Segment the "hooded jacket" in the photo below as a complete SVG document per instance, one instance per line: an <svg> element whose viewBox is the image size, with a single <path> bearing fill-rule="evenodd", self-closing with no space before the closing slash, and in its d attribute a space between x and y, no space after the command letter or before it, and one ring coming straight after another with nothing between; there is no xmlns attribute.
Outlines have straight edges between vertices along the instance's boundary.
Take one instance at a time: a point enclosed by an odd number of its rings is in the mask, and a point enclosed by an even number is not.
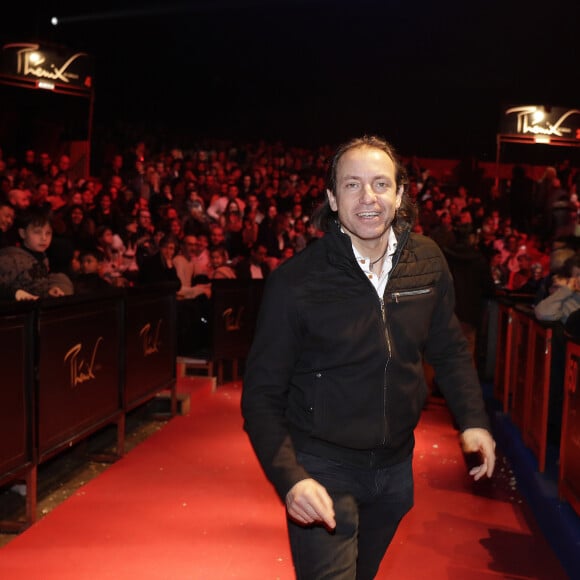
<svg viewBox="0 0 580 580"><path fill-rule="evenodd" d="M414 445L413 430L417 424L428 393L423 373L423 357L434 367L440 387L461 431L471 427L489 428L479 383L466 342L454 313L454 295L452 279L440 249L432 240L403 228L396 232L398 242L389 279L382 300L355 260L350 238L336 227L274 271L267 282L254 339L247 362L242 399L244 426L264 470L282 499L295 483L310 476L296 461L296 450L363 467L379 467L398 463L410 455Z"/></svg>

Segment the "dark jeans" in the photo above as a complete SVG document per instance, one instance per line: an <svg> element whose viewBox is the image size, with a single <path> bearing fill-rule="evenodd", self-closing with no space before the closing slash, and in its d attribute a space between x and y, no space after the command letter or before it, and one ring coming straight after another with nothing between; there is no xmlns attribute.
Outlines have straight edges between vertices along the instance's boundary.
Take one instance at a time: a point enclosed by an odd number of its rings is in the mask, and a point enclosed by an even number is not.
<svg viewBox="0 0 580 580"><path fill-rule="evenodd" d="M412 457L397 465L379 469L365 469L342 464L338 462L298 452L298 459L313 479L325 487L333 500L336 519L336 529L330 533L323 525L302 526L288 520L289 537L297 580L369 580L373 579L401 520L413 505L413 488Z"/></svg>

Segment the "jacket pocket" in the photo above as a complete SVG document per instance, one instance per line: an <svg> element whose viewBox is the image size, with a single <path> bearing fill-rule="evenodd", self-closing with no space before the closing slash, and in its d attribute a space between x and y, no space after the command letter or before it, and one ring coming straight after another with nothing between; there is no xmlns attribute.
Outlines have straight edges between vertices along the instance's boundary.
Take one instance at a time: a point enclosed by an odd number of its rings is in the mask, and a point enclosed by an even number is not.
<svg viewBox="0 0 580 580"><path fill-rule="evenodd" d="M401 291L393 292L389 296L394 302L398 303L402 301L419 297L425 296L433 293L433 289L431 286L430 288L426 288L410 290Z"/></svg>

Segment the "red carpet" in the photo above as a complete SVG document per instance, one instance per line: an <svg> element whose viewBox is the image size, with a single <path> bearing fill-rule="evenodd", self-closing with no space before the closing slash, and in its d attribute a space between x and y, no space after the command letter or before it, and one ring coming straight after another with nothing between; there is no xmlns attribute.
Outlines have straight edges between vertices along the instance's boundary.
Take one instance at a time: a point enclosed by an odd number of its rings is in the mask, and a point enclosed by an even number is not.
<svg viewBox="0 0 580 580"><path fill-rule="evenodd" d="M207 389L192 395L190 415L173 418L167 425L13 541L0 550L0 578L8 580L73 580L92 579L213 580L231 578L246 580L280 580L294 578L287 542L283 508L260 470L241 427L239 382L220 387L214 395ZM434 402L427 408L417 434L417 449L415 458L416 506L403 523L377 578L474 580L494 578L559 580L567 577L547 544L528 517L529 511L512 488L507 466L499 464L498 477L491 482L471 483L444 405Z"/></svg>

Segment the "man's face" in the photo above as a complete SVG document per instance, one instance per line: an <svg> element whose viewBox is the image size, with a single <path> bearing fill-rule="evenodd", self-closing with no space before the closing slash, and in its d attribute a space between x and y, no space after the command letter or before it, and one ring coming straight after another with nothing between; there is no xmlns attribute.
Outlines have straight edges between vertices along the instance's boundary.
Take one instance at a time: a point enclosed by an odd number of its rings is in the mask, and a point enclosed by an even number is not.
<svg viewBox="0 0 580 580"><path fill-rule="evenodd" d="M388 232L402 198L402 188L397 192L395 165L392 159L382 150L368 147L358 147L343 154L338 163L336 174L336 192L327 191L330 206L332 210L338 212L338 216L343 228L350 236L355 246L360 251L382 239Z"/></svg>
<svg viewBox="0 0 580 580"><path fill-rule="evenodd" d="M518 246L517 245L517 238L514 236L509 236L506 241L506 247L510 252L514 252L517 251Z"/></svg>
<svg viewBox="0 0 580 580"><path fill-rule="evenodd" d="M51 162L51 160L50 156L46 153L41 153L40 156L40 162L42 167L45 168L49 166Z"/></svg>
<svg viewBox="0 0 580 580"><path fill-rule="evenodd" d="M196 250L198 246L197 238L194 236L187 236L184 240L185 247L187 252L190 256L194 255Z"/></svg>
<svg viewBox="0 0 580 580"><path fill-rule="evenodd" d="M31 200L31 192L28 190L22 190L18 189L11 192L11 201L13 205L22 210L26 209L30 206Z"/></svg>
<svg viewBox="0 0 580 580"><path fill-rule="evenodd" d="M224 233L222 229L220 228L214 228L211 233L211 241L213 245L217 245L223 243L225 239Z"/></svg>
<svg viewBox="0 0 580 580"><path fill-rule="evenodd" d="M87 205L91 205L92 204L94 200L94 196L93 192L89 189L87 188L82 191L82 197L83 203Z"/></svg>
<svg viewBox="0 0 580 580"><path fill-rule="evenodd" d="M100 204L101 208L106 211L110 209L112 204L111 197L108 195L104 195L101 197Z"/></svg>
<svg viewBox="0 0 580 580"><path fill-rule="evenodd" d="M59 160L59 169L62 171L66 171L69 169L70 165L70 159L67 155L62 155Z"/></svg>
<svg viewBox="0 0 580 580"><path fill-rule="evenodd" d="M19 229L19 233L23 241L24 246L35 252L43 252L47 250L51 242L52 236L52 228L49 223L44 225L28 225L25 229L21 228Z"/></svg>
<svg viewBox="0 0 580 580"><path fill-rule="evenodd" d="M114 175L116 176L112 176L110 181L110 185L118 190L122 189L123 183L122 177Z"/></svg>
<svg viewBox="0 0 580 580"><path fill-rule="evenodd" d="M150 212L146 211L140 211L139 214L139 225L143 227L148 228L151 224L151 216Z"/></svg>
<svg viewBox="0 0 580 580"><path fill-rule="evenodd" d="M8 206L2 206L0 209L0 231L6 232L10 229L13 224L14 220L14 209Z"/></svg>
<svg viewBox="0 0 580 580"><path fill-rule="evenodd" d="M261 265L265 260L267 256L267 250L265 246L260 245L254 249L251 253L252 262L257 265Z"/></svg>

